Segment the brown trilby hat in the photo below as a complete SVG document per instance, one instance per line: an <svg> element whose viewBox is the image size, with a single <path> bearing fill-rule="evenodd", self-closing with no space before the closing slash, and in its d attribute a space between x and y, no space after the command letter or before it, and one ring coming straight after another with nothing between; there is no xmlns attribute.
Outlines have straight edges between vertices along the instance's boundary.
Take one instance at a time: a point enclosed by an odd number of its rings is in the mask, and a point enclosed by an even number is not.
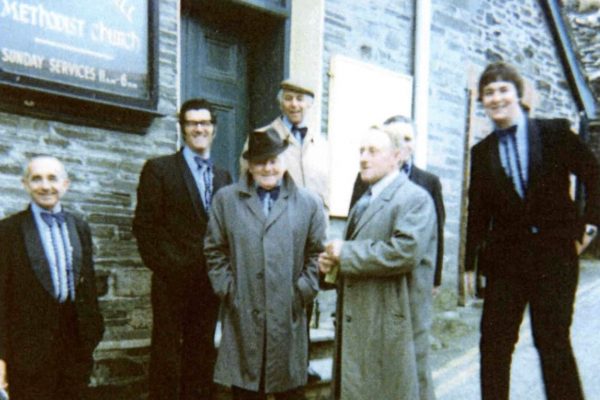
<svg viewBox="0 0 600 400"><path fill-rule="evenodd" d="M281 89L309 95L314 98L314 91L305 84L297 80L290 78L282 81L280 85Z"/></svg>
<svg viewBox="0 0 600 400"><path fill-rule="evenodd" d="M268 128L266 131L256 130L249 134L249 141L248 148L242 155L243 158L250 161L262 160L274 157L286 150L289 144L288 140L283 140L273 128Z"/></svg>

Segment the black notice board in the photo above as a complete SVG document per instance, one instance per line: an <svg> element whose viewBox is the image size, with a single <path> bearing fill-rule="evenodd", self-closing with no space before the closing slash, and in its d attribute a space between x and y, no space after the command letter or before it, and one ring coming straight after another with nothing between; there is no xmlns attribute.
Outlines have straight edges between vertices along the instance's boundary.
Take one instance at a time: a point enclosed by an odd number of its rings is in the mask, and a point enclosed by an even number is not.
<svg viewBox="0 0 600 400"><path fill-rule="evenodd" d="M0 0L0 85L13 93L20 93L25 107L38 108L48 96L55 96L79 107L84 106L81 102L104 106L111 110L126 109L130 111L153 114L156 109L157 95L157 28L158 8L155 0ZM38 104L30 106L36 100Z"/></svg>

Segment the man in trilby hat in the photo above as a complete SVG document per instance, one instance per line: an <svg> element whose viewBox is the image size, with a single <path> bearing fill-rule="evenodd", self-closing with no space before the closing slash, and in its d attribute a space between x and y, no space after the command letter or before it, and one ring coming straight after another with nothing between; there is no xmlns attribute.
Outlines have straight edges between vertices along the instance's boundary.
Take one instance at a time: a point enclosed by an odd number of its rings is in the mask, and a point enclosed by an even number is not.
<svg viewBox="0 0 600 400"><path fill-rule="evenodd" d="M222 337L214 376L215 382L232 387L233 399L266 399L267 394L274 393L276 399L304 399L303 388L307 381L307 362L308 354L305 305L315 297L318 289L317 260L325 239L325 221L322 202L314 193L297 186L287 173L283 153L290 145L272 129L250 133L248 149L242 155L248 162L248 171L238 183L224 188L214 197L204 251L213 288L222 303Z"/></svg>

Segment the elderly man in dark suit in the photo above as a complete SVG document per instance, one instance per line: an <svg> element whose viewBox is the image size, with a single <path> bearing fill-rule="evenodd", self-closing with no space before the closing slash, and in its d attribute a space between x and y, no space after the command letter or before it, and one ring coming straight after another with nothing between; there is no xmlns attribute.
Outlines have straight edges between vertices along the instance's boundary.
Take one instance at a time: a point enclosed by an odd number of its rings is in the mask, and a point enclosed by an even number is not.
<svg viewBox="0 0 600 400"><path fill-rule="evenodd" d="M149 379L150 383L150 400L189 400L210 399L213 394L212 376L215 358L214 337L219 305L218 299L213 292L208 279L203 249L203 242L208 220L208 212L212 198L219 189L232 182L229 173L213 165L210 158L210 149L216 134L216 115L211 105L203 99L191 99L182 105L179 115L179 121L185 145L177 153L149 160L142 170L138 190L138 201L133 222L133 231L137 239L140 254L146 266L153 271L152 286L153 328Z"/></svg>
<svg viewBox="0 0 600 400"><path fill-rule="evenodd" d="M408 118L401 115L396 115L389 118L384 122L384 126L396 126L400 129L404 146L407 150L406 160L401 161L401 171L407 174L410 180L425 189L431 196L434 202L437 224L437 247L435 269L433 280L433 287L438 289L442 282L442 275L444 252L444 238L445 210L442 192L442 187L439 178L434 174L426 171L413 164L412 158L414 151L415 131L413 122ZM368 185L360 179L360 173L355 181L350 204L350 209L367 189Z"/></svg>
<svg viewBox="0 0 600 400"><path fill-rule="evenodd" d="M479 99L495 130L472 148L471 174L468 214L466 270L473 271L477 259L487 278L481 326L481 381L482 399L509 399L510 364L524 312L529 305L533 335L540 358L547 398L577 400L584 399L570 340L570 332L578 275L578 253L590 242L600 222L600 171L597 160L580 138L571 132L568 121L561 119L531 119L521 101L523 94L523 80L515 68L503 62L487 65L479 79ZM586 196L585 209L581 213L570 195L572 173L585 186Z"/></svg>
<svg viewBox="0 0 600 400"><path fill-rule="evenodd" d="M87 387L93 364L92 353L103 335L103 320L98 307L93 264L91 234L87 223L64 210L60 202L69 187L69 179L62 163L54 157L40 156L32 159L27 166L22 181L32 200L28 209L0 221L0 387L8 388L12 399L19 400L78 400L87 398Z"/></svg>

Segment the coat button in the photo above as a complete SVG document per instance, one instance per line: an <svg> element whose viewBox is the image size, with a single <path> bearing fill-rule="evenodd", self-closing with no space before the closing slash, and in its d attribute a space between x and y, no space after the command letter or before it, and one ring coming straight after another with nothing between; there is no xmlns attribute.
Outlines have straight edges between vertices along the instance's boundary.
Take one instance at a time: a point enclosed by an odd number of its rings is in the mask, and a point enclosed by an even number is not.
<svg viewBox="0 0 600 400"><path fill-rule="evenodd" d="M256 309L252 311L252 314L255 316L259 316L260 312L260 311Z"/></svg>
<svg viewBox="0 0 600 400"><path fill-rule="evenodd" d="M258 272L256 275L257 279L263 279L264 275L263 272Z"/></svg>
<svg viewBox="0 0 600 400"><path fill-rule="evenodd" d="M350 323L352 321L352 317L349 315L347 315L346 318L346 322Z"/></svg>

